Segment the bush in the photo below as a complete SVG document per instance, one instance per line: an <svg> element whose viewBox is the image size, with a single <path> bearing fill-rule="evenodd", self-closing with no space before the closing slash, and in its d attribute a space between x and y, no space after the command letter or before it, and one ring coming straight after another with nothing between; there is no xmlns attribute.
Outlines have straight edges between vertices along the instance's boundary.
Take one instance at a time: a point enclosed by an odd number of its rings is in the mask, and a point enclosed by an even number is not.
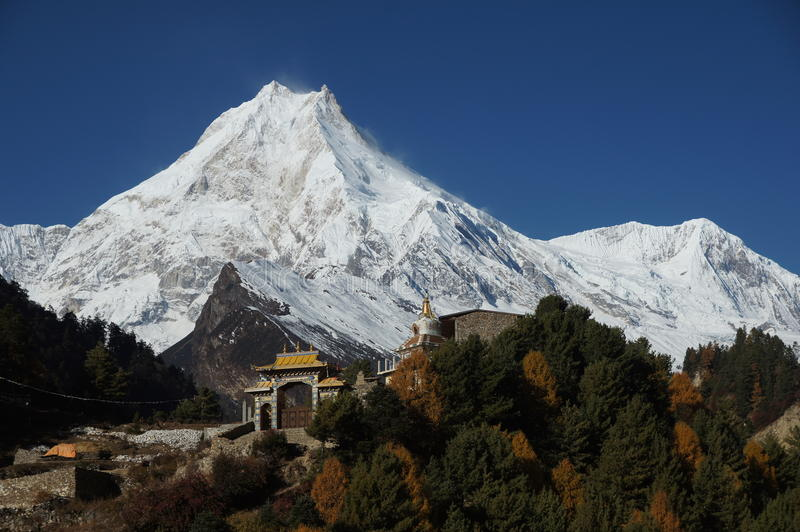
<svg viewBox="0 0 800 532"><path fill-rule="evenodd" d="M252 455L258 458L263 458L271 466L276 466L292 456L292 447L288 442L284 433L274 430L269 430L262 434L253 442Z"/></svg>
<svg viewBox="0 0 800 532"><path fill-rule="evenodd" d="M221 516L208 512L203 512L197 515L188 532L231 532L231 528Z"/></svg>
<svg viewBox="0 0 800 532"><path fill-rule="evenodd" d="M219 496L202 475L192 474L174 481L141 489L131 494L122 506L122 516L132 530L146 532L157 530L168 532L184 532L193 524L198 514L205 512L220 516L224 508Z"/></svg>
<svg viewBox="0 0 800 532"><path fill-rule="evenodd" d="M265 460L252 457L243 457L220 454L213 461L211 474L212 486L226 507L239 509L252 507L263 502L267 494L267 489L275 478Z"/></svg>

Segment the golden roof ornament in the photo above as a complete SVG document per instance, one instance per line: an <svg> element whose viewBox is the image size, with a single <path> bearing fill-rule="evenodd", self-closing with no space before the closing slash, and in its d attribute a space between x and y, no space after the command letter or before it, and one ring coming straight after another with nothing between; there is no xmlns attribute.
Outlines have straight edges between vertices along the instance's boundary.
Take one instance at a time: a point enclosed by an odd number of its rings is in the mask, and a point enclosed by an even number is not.
<svg viewBox="0 0 800 532"><path fill-rule="evenodd" d="M429 298L427 292L423 300L421 316L432 318L435 317L432 311Z"/></svg>
<svg viewBox="0 0 800 532"><path fill-rule="evenodd" d="M296 352L301 352L300 340L299 342L299 339L296 343Z"/></svg>

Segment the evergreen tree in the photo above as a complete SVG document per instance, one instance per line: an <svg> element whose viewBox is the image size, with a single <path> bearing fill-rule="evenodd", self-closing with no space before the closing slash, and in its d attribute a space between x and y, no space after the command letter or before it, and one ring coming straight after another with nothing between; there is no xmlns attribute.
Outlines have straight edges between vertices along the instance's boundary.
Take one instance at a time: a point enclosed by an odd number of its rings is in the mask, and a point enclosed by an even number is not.
<svg viewBox="0 0 800 532"><path fill-rule="evenodd" d="M527 479L512 451L511 442L496 429L483 425L475 427L465 427L450 440L441 459L434 458L429 467L427 476L430 488L435 520L445 521L446 528L452 528L453 520L470 523L472 529L497 530L526 529L532 521L533 513L530 492L526 489ZM451 516L453 507L460 510Z"/></svg>
<svg viewBox="0 0 800 532"><path fill-rule="evenodd" d="M343 528L355 531L370 530L410 531L415 529L419 521L419 517L403 479L403 463L390 450L383 446L375 451L368 462L361 462L353 469L349 486L342 509L339 521Z"/></svg>
<svg viewBox="0 0 800 532"><path fill-rule="evenodd" d="M354 394L347 392L342 392L332 399L323 400L319 405L310 425L305 429L309 435L322 442L335 442L338 452L346 454L358 450L360 444L365 445L365 450L371 446L365 430L363 415L363 406L361 402Z"/></svg>
<svg viewBox="0 0 800 532"><path fill-rule="evenodd" d="M770 501L763 512L755 519L751 528L752 532L773 532L794 530L792 531L800 530L800 488L794 488L778 495L774 500Z"/></svg>
<svg viewBox="0 0 800 532"><path fill-rule="evenodd" d="M433 369L438 376L443 405L442 424L449 427L454 427L475 420L481 407L477 395L471 386L465 386L465 383L478 383L482 380L481 369L481 362L487 348L477 335L472 335L462 342L448 341L435 350L431 356L431 364Z"/></svg>
<svg viewBox="0 0 800 532"><path fill-rule="evenodd" d="M127 374L120 368L115 363L105 346L99 341L96 346L87 352L85 364L86 371L94 392L97 396L108 399L119 399L124 397L127 387Z"/></svg>

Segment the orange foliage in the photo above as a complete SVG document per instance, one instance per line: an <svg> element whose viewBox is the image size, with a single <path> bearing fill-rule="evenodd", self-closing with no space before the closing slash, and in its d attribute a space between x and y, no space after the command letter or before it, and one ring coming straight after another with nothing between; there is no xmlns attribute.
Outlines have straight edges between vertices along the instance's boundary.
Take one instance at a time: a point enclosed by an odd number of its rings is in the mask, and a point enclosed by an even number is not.
<svg viewBox="0 0 800 532"><path fill-rule="evenodd" d="M680 419L689 420L694 412L703 406L703 398L699 391L693 385L688 374L681 372L673 375L669 383L670 405L670 411L675 412Z"/></svg>
<svg viewBox="0 0 800 532"><path fill-rule="evenodd" d="M403 480L414 504L422 519L420 530L428 530L433 528L427 520L430 510L430 505L428 500L424 493L424 483L419 465L417 461L406 447L399 444L392 443L388 443L387 448L391 452L402 462Z"/></svg>
<svg viewBox="0 0 800 532"><path fill-rule="evenodd" d="M648 529L655 529L664 532L682 532L680 520L677 515L672 512L669 505L667 496L664 491L658 491L654 495L650 505L649 512L645 513L639 510L634 510L632 516L630 523L635 524L643 524Z"/></svg>
<svg viewBox="0 0 800 532"><path fill-rule="evenodd" d="M434 424L440 421L443 409L439 388L438 377L433 369L429 359L424 353L418 351L400 362L392 376L389 385L410 408L416 411Z"/></svg>
<svg viewBox="0 0 800 532"><path fill-rule="evenodd" d="M525 380L528 384L535 398L542 401L547 405L554 408L558 406L559 402L556 392L556 381L543 354L537 351L531 351L523 358L523 372Z"/></svg>
<svg viewBox="0 0 800 532"><path fill-rule="evenodd" d="M678 421L674 427L675 445L675 449L676 453L683 463L687 470L696 471L704 458L699 437L689 425L682 421Z"/></svg>
<svg viewBox="0 0 800 532"><path fill-rule="evenodd" d="M516 458L517 457L528 474L535 489L539 489L543 483L543 471L537 455L523 432L518 431L511 437L512 451Z"/></svg>
<svg viewBox="0 0 800 532"><path fill-rule="evenodd" d="M552 470L551 474L554 488L559 495L565 508L569 512L573 512L578 505L584 503L584 492L580 475L574 468L570 461L565 458Z"/></svg>
<svg viewBox="0 0 800 532"><path fill-rule="evenodd" d="M776 467L770 464L770 458L760 444L753 440L747 442L744 448L745 462L752 473L763 478L773 494L777 491Z"/></svg>
<svg viewBox="0 0 800 532"><path fill-rule="evenodd" d="M681 532L681 524L678 516L671 511L668 500L667 495L664 491L659 491L654 494L650 507L650 513L658 525L662 532Z"/></svg>
<svg viewBox="0 0 800 532"><path fill-rule="evenodd" d="M317 509L325 522L330 525L337 521L343 505L348 481L344 467L337 458L333 457L325 461L322 471L315 478L312 486L311 495Z"/></svg>
<svg viewBox="0 0 800 532"><path fill-rule="evenodd" d="M324 529L316 527L312 527L304 524L300 524L297 528L294 529L294 532L324 532Z"/></svg>

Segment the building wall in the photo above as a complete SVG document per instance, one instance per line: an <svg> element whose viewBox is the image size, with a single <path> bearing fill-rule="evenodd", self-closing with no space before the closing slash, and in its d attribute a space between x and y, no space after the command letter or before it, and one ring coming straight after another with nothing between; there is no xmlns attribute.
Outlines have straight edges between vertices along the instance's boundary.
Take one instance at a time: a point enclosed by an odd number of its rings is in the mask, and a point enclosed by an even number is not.
<svg viewBox="0 0 800 532"><path fill-rule="evenodd" d="M513 324L521 316L516 314L484 311L476 311L449 318L444 318L443 321L447 325L442 329L450 333L456 341L463 341L472 334L476 334L484 340L490 340L496 336L502 331Z"/></svg>

